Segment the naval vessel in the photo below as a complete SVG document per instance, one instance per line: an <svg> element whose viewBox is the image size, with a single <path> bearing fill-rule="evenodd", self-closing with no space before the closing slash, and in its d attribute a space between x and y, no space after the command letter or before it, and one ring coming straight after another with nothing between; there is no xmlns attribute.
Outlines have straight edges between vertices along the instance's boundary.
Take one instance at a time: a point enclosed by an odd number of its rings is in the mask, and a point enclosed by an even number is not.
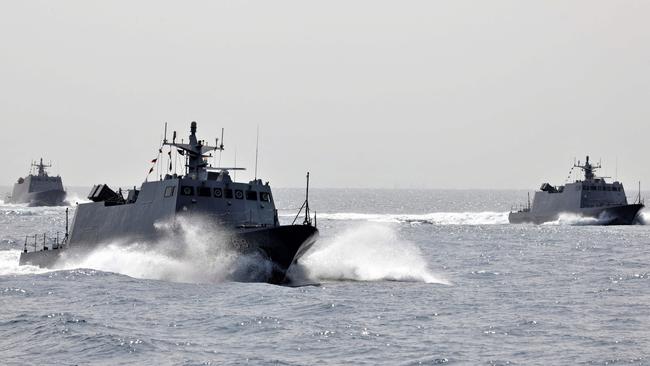
<svg viewBox="0 0 650 366"><path fill-rule="evenodd" d="M532 205L529 198L528 202L523 208L509 213L509 223L530 223L539 224L558 220L561 214L567 213L589 218L596 218L598 223L605 225L629 225L634 223L640 210L644 207L640 194L637 202L629 204L622 183L615 181L609 184L605 178L596 176L595 171L601 168L600 164L596 165L592 164L587 156L584 165L574 163L573 169L578 168L584 172L584 179L575 181L561 186L553 186L548 183L542 184L540 190L535 192Z"/></svg>
<svg viewBox="0 0 650 366"><path fill-rule="evenodd" d="M28 251L26 238L25 247L19 263L52 268L62 259L85 255L97 247L118 241L156 244L162 236L170 233L157 229L158 223L171 222L182 217L186 220L195 220L208 231L220 230L223 234L219 243L215 242L215 246L224 245L237 253L261 255L272 263L273 271L265 281L272 283L284 283L288 268L300 258L317 240L318 230L309 210L308 194L309 188L309 173L307 177L307 196L292 225L281 225L270 185L257 178L248 182L237 182L231 178L230 171L245 170L241 168L213 167L208 163L213 152L224 150L222 131L221 145L217 139L214 147L196 137L197 123L192 121L188 143L177 142L175 130L172 141L164 139L156 159L151 161L159 167L161 157L169 155L169 167L164 166L165 174L159 176L159 180L145 182L138 188L115 191L105 184L95 185L87 197L91 202L78 204L69 230L66 210L66 232L61 243L57 241L51 245L44 244L41 250ZM183 174L173 173L172 165L174 161L183 163ZM304 221L297 221L304 208ZM162 149L169 149L166 155ZM152 165L149 174L155 169Z"/></svg>
<svg viewBox="0 0 650 366"><path fill-rule="evenodd" d="M32 162L31 166L32 170L28 176L19 178L13 187L11 195L6 197L5 202L13 204L27 204L30 206L58 206L67 205L66 199L66 192L63 186L61 176L49 176L46 169L52 166L51 164L45 165L42 158L38 163Z"/></svg>

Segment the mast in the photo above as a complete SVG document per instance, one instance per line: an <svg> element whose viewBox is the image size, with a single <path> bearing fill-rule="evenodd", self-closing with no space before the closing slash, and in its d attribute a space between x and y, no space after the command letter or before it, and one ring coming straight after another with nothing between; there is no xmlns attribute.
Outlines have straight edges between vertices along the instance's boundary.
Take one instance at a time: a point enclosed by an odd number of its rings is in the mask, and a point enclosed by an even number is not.
<svg viewBox="0 0 650 366"><path fill-rule="evenodd" d="M204 160L212 156L205 154L214 151L223 151L224 149L223 144L219 146L214 146L204 145L204 141L198 140L196 136L197 124L194 120L190 126L189 144L180 143L176 143L175 139L170 143L165 139L163 145L173 146L181 150L183 150L186 158L185 173L186 174L196 179L201 175L207 172L208 161Z"/></svg>
<svg viewBox="0 0 650 366"><path fill-rule="evenodd" d="M304 225L311 225L311 220L309 204L309 192L310 174L311 173L307 172L306 179L306 186L305 207L305 218L303 222Z"/></svg>
<svg viewBox="0 0 650 366"><path fill-rule="evenodd" d="M70 209L66 208L65 231L64 243L68 244L67 243L69 236L69 210Z"/></svg>
<svg viewBox="0 0 650 366"><path fill-rule="evenodd" d="M305 217L303 223L303 225L307 225L311 226L312 224L312 220L310 215L309 200L309 190L310 174L308 171L306 177L307 181L306 188L306 193L305 200L297 214L292 223L292 225L294 225L301 213L304 208L305 211Z"/></svg>
<svg viewBox="0 0 650 366"><path fill-rule="evenodd" d="M257 125L257 133L256 142L255 161L255 165L254 180L257 180L258 165L258 161L259 143L259 125Z"/></svg>
<svg viewBox="0 0 650 366"><path fill-rule="evenodd" d="M590 181L588 180L593 180L595 177L595 170L601 168L601 164L596 165L592 165L589 160L589 156L586 156L586 161L584 165L580 165L580 163L578 160L578 164L574 164L574 168L579 168L583 170L585 175L585 180Z"/></svg>
<svg viewBox="0 0 650 366"><path fill-rule="evenodd" d="M46 168L48 168L52 166L50 162L49 166L43 163L43 159L41 156L39 163L35 163L35 162L32 163L32 167L36 167L38 173L37 173L39 177L47 176Z"/></svg>

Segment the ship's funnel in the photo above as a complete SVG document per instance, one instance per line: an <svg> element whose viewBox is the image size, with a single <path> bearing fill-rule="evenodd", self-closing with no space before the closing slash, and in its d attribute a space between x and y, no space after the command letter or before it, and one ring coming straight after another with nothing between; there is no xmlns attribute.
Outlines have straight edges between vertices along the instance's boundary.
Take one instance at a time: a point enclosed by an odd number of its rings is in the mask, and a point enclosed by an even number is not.
<svg viewBox="0 0 650 366"><path fill-rule="evenodd" d="M194 121L192 122L191 123L191 134L195 134L196 132L197 127L197 123Z"/></svg>

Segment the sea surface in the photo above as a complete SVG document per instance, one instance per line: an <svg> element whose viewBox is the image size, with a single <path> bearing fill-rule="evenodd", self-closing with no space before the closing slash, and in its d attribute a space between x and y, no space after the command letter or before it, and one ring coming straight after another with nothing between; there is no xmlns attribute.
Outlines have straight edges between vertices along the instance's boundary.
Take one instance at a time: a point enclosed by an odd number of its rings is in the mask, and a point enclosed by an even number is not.
<svg viewBox="0 0 650 366"><path fill-rule="evenodd" d="M220 246L208 226L186 222L182 241L169 244L187 249L182 257L143 248L136 243L115 243L61 269L49 271L17 263L27 235L64 232L64 208L31 208L0 203L0 365L129 365L134 364L221 365L650 365L650 226L604 227L591 220L567 216L546 225L509 225L506 217L511 206L526 201L526 191L452 190L315 190L311 192L311 208L316 210L321 239L292 273L300 286L292 287L247 282L252 268L265 269L253 259L208 250ZM274 190L283 223L290 223L303 199L302 189Z"/></svg>

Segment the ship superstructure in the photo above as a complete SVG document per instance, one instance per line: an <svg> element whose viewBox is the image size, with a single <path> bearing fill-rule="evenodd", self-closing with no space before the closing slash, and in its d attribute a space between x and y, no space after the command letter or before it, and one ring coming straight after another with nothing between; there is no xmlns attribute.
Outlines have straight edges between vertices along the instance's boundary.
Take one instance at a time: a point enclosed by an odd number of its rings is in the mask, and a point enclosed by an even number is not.
<svg viewBox="0 0 650 366"><path fill-rule="evenodd" d="M60 176L50 176L46 169L52 166L51 164L44 164L42 157L39 162L32 162L31 166L32 170L28 176L19 178L13 187L11 195L7 197L6 202L17 204L27 204L30 206L56 206L65 205L66 193Z"/></svg>
<svg viewBox="0 0 650 366"><path fill-rule="evenodd" d="M553 186L545 182L535 194L532 204L528 203L526 207L509 214L509 222L514 223L534 223L538 224L558 220L561 214L565 213L574 214L585 217L597 218L602 224L619 225L633 224L638 213L644 206L640 197L636 203L629 204L622 183L615 181L609 184L605 178L596 176L595 171L601 168L600 164L596 165L592 164L587 156L583 166L578 162L574 167L584 171L584 179L575 181L561 186Z"/></svg>

